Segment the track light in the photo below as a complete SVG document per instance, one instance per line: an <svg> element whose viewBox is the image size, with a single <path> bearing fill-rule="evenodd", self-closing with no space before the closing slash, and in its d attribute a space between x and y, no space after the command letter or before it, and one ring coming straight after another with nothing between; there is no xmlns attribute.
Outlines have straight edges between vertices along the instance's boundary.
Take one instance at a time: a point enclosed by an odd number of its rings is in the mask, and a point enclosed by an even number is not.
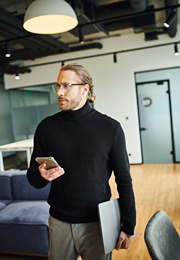
<svg viewBox="0 0 180 260"><path fill-rule="evenodd" d="M79 39L80 43L84 43L84 39L83 28L81 27L79 27Z"/></svg>
<svg viewBox="0 0 180 260"><path fill-rule="evenodd" d="M117 63L117 57L116 53L114 53L113 58L114 63Z"/></svg>
<svg viewBox="0 0 180 260"><path fill-rule="evenodd" d="M18 73L19 72L16 72L15 77L16 80L19 80L20 78L20 77Z"/></svg>
<svg viewBox="0 0 180 260"><path fill-rule="evenodd" d="M62 66L64 66L64 61L62 61Z"/></svg>
<svg viewBox="0 0 180 260"><path fill-rule="evenodd" d="M9 58L10 56L11 58L11 55L9 43L6 43L6 52L5 56Z"/></svg>
<svg viewBox="0 0 180 260"><path fill-rule="evenodd" d="M179 54L177 44L175 44L174 47L174 52L175 56L179 56Z"/></svg>
<svg viewBox="0 0 180 260"><path fill-rule="evenodd" d="M164 23L164 26L167 28L169 28L173 22L177 15L177 12L174 10L173 10L167 19Z"/></svg>

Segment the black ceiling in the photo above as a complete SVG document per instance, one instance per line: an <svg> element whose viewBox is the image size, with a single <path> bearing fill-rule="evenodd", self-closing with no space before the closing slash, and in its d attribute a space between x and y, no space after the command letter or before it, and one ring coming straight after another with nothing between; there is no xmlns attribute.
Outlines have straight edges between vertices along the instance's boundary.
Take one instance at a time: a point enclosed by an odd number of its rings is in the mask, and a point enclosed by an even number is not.
<svg viewBox="0 0 180 260"><path fill-rule="evenodd" d="M0 72L4 73L13 74L18 70L20 74L31 71L24 67L20 68L17 62L20 60L32 60L40 57L44 57L50 55L81 50L93 48L103 48L102 44L98 42L98 39L123 34L123 31L131 28L133 33L144 33L144 37L145 41L158 39L158 35L164 33L171 37L175 36L177 32L177 17L174 21L170 28L165 30L162 20L167 18L172 10L168 6L178 5L178 0L154 0L149 1L145 0L128 0L124 1L110 0L68 0L67 2L72 6L76 13L78 18L78 26L74 29L66 33L51 35L39 35L29 33L23 29L23 20L25 12L32 0L0 0ZM79 44L79 29L82 28L85 40L84 44ZM5 55L7 44L7 42L11 50L11 57L7 58ZM158 8L163 10L157 13ZM102 23L97 23L98 20ZM146 15L141 16L142 13Z"/></svg>

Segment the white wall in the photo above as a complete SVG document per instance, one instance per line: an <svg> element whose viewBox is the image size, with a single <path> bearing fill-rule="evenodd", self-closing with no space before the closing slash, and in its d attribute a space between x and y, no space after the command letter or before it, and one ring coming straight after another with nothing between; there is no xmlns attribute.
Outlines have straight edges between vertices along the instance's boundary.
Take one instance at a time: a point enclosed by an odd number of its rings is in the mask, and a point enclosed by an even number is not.
<svg viewBox="0 0 180 260"><path fill-rule="evenodd" d="M73 60L85 66L90 73L93 80L93 84L95 84L94 93L96 95L95 108L101 112L106 114L114 118L120 122L125 132L128 154L131 154L130 159L130 164L142 163L141 154L139 130L135 84L134 72L142 71L180 66L180 57L175 57L173 53L174 51L174 45L160 47L117 54L118 63L114 64L112 55L83 59ZM67 60L92 55L112 52L162 44L169 42L180 41L179 32L176 37L172 39L165 35L159 36L159 40L149 42L145 42L143 34L124 35L120 37L115 37L101 40L103 47L101 50L92 50L56 55L31 61L24 62L25 66L44 63L48 62ZM55 82L57 77L58 72L61 66L61 62L55 64L33 67L31 73L21 75L21 79L17 82L12 75L4 75L5 87L7 89Z"/></svg>

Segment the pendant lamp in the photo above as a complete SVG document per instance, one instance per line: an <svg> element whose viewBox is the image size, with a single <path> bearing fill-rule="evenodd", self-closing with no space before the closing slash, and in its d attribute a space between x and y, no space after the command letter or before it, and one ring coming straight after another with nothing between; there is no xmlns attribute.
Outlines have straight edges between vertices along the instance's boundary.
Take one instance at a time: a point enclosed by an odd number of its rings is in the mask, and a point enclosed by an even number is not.
<svg viewBox="0 0 180 260"><path fill-rule="evenodd" d="M40 34L54 34L63 32L68 31L74 28L78 23L78 21L75 13L71 6L66 2L63 0L35 0L35 1L31 3L26 11L24 18L24 23L23 25L24 29L30 32Z"/></svg>

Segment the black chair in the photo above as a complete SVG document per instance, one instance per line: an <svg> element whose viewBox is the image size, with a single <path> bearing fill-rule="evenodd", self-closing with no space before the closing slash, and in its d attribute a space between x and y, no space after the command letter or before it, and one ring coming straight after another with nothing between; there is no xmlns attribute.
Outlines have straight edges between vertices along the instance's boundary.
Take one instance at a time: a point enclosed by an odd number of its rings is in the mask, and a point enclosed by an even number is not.
<svg viewBox="0 0 180 260"><path fill-rule="evenodd" d="M173 224L168 216L165 212L160 210L155 213L151 218L148 223L145 230L144 237L146 245L148 249L150 255L153 260L180 260L180 237L175 228Z"/></svg>

